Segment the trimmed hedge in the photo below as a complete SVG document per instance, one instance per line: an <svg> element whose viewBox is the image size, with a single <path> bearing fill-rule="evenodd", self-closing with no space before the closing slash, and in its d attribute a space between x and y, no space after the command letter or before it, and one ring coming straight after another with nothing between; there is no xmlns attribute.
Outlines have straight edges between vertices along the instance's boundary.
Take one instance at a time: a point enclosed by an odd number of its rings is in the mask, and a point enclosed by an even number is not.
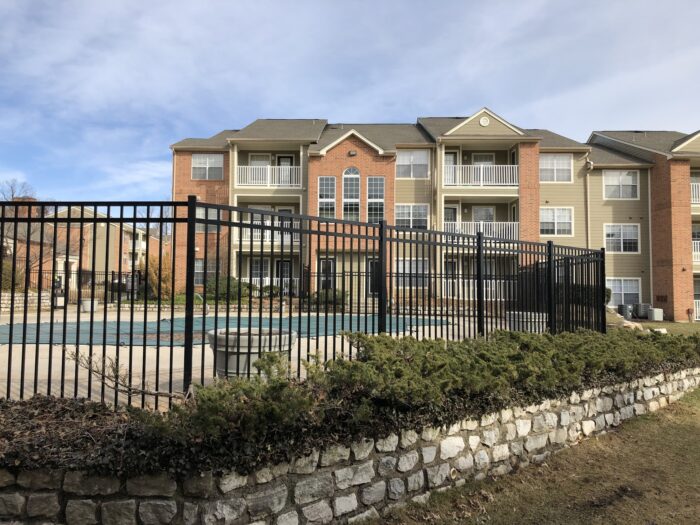
<svg viewBox="0 0 700 525"><path fill-rule="evenodd" d="M17 438L18 423L0 431L0 465L30 468L44 465L131 474L166 470L180 476L195 471L235 469L244 474L266 464L284 461L333 443L348 443L361 437L381 437L401 429L443 425L511 406L526 405L569 395L573 391L622 382L649 375L700 366L700 338L614 330L606 335L590 332L566 333L553 336L503 332L487 340L468 340L461 342L425 341L355 334L348 337L356 349L354 359L329 363L326 370L312 365L307 381L287 380L283 364L272 353L259 363L267 379L225 381L198 389L195 400L162 415L132 409L115 415L118 421L95 437L69 440L58 447L45 435L46 443ZM6 407L16 408L22 402L5 402Z"/></svg>

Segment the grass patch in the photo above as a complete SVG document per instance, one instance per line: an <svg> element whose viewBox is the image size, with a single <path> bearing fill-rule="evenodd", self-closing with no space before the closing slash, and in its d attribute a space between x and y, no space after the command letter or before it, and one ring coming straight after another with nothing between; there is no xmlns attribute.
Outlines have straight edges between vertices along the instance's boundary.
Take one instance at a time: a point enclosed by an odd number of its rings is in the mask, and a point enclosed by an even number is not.
<svg viewBox="0 0 700 525"><path fill-rule="evenodd" d="M657 322L643 321L642 323L643 327L652 330L661 328L665 328L670 334L683 335L696 335L700 334L700 322L690 323L692 322L682 323L665 321Z"/></svg>
<svg viewBox="0 0 700 525"><path fill-rule="evenodd" d="M700 432L700 390L696 390L680 402L654 414L627 421L619 430L583 442L554 456L545 464L526 468L513 475L470 485L433 495L426 506L410 505L380 522L394 525L486 523L493 524L580 524L603 523L632 524L659 524L697 523L700 512L700 448L697 443Z"/></svg>

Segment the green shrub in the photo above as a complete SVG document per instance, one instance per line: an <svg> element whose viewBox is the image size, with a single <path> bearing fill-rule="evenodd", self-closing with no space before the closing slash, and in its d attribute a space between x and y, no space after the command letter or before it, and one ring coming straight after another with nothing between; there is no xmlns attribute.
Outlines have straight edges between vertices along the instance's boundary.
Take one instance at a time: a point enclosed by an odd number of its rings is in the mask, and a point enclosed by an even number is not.
<svg viewBox="0 0 700 525"><path fill-rule="evenodd" d="M241 282L233 276L219 276L213 275L207 279L204 290L206 294L207 302L226 302L228 298L231 303L235 303L238 299L239 291L243 301L247 301L251 292L254 298L257 294L257 287L249 283Z"/></svg>
<svg viewBox="0 0 700 525"><path fill-rule="evenodd" d="M606 287L605 292L605 303L606 305L609 304L612 297L612 291L611 289Z"/></svg>
<svg viewBox="0 0 700 525"><path fill-rule="evenodd" d="M344 304L348 295L347 293L343 293L342 290L336 289L325 289L323 290L319 290L312 294L310 298L311 305L320 308L331 307L335 304L337 306Z"/></svg>
<svg viewBox="0 0 700 525"><path fill-rule="evenodd" d="M337 360L324 366L311 364L305 382L287 378L284 355L270 353L255 364L263 374L250 380L221 381L197 389L194 399L162 415L133 409L119 431L100 434L99 453L79 453L71 448L80 445L48 446L51 451L61 450L57 457L39 462L36 455L15 451L12 438L0 460L0 466L61 464L62 457L81 458L79 467L97 471L116 471L129 474L165 470L181 475L194 471L235 469L242 473L252 472L264 464L285 461L333 443L349 443L362 437L377 438L402 429L446 425L507 407L533 405L545 399L566 398L571 392L628 381L639 377L700 366L700 337L647 334L626 330L614 330L606 335L585 331L555 335L541 335L507 332L496 333L488 340L479 339L451 342L353 334L348 336L353 348L353 360Z"/></svg>
<svg viewBox="0 0 700 525"><path fill-rule="evenodd" d="M21 264L16 265L14 271L14 282L12 272L13 267L11 255L6 255L5 259L2 263L2 280L1 285L2 291L9 291L13 290L16 292L24 292L25 279L24 266L25 265Z"/></svg>

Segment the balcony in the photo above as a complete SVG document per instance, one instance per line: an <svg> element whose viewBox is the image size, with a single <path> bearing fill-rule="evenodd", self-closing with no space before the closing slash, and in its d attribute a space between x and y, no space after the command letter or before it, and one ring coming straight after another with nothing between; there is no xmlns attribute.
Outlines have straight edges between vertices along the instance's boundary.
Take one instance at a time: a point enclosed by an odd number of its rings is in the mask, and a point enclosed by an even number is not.
<svg viewBox="0 0 700 525"><path fill-rule="evenodd" d="M691 203L694 204L700 204L700 183L691 183Z"/></svg>
<svg viewBox="0 0 700 525"><path fill-rule="evenodd" d="M478 232L482 232L484 236L494 238L515 240L519 240L519 222L445 222L443 225L443 231L452 233L456 233L474 235Z"/></svg>
<svg viewBox="0 0 700 525"><path fill-rule="evenodd" d="M264 297L266 293L270 293L269 287L277 288L283 295L289 295L287 294L297 295L299 291L299 278L289 278L251 277L242 277L239 282L250 284L255 287L254 296L258 293Z"/></svg>
<svg viewBox="0 0 700 525"><path fill-rule="evenodd" d="M300 221L271 221L252 221L253 227L251 228L243 226L240 230L242 241L253 241L255 248L255 243L271 244L274 240L274 245L281 247L283 243L287 248L291 242L298 243L300 238L299 230L300 228ZM298 231L289 233L290 229ZM270 229L274 226L275 230Z"/></svg>
<svg viewBox="0 0 700 525"><path fill-rule="evenodd" d="M693 263L696 264L700 264L700 241L692 241Z"/></svg>
<svg viewBox="0 0 700 525"><path fill-rule="evenodd" d="M459 187L481 187L485 186L494 187L517 187L519 183L518 169L518 165L444 165L444 186Z"/></svg>
<svg viewBox="0 0 700 525"><path fill-rule="evenodd" d="M236 182L237 186L248 186L278 188L301 188L301 166L238 166Z"/></svg>

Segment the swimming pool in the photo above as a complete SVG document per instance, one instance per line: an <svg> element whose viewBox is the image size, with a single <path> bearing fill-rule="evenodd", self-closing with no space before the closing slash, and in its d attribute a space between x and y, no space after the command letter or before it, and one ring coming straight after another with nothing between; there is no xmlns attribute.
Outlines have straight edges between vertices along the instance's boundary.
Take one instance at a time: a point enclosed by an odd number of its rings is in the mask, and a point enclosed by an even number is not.
<svg viewBox="0 0 700 525"><path fill-rule="evenodd" d="M23 333L25 326L21 323L12 324L12 344L20 344L24 341L28 345L37 344L102 345L137 346L141 345L152 346L184 346L185 317L178 317L171 320L130 322L128 318L118 321L96 321L91 325L88 321L74 322L53 322L53 329L51 323L28 323L26 327L26 338ZM312 313L285 317L262 315L238 315L211 317L194 316L193 344L202 344L206 338L206 332L214 329L260 327L274 330L290 328L301 336L313 338L336 335L343 331L378 333L378 316L367 314L317 314ZM443 324L440 319L430 318L394 316L387 319L387 330L402 332L421 326L438 326ZM1 325L0 330L0 344L10 344L10 325Z"/></svg>

